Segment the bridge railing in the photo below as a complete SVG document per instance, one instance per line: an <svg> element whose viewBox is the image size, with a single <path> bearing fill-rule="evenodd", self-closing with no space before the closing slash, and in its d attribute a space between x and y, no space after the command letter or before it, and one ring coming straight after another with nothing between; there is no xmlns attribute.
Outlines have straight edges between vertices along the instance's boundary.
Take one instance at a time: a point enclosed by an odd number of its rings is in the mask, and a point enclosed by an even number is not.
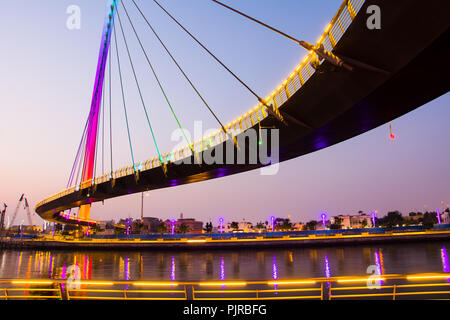
<svg viewBox="0 0 450 320"><path fill-rule="evenodd" d="M290 279L248 280L191 281L187 282L169 281L136 281L82 280L52 279L0 279L0 300L56 299L61 300L284 300L299 299L316 300L355 299L388 299L392 300L407 299L450 299L450 273L421 273L404 275L390 274L380 274L360 276L330 277Z"/></svg>
<svg viewBox="0 0 450 320"><path fill-rule="evenodd" d="M366 0L344 0L338 11L317 42L317 46L323 44L326 50L332 51L353 21ZM311 66L311 61L315 54L311 51L305 57L292 74L274 91L265 100L267 104L279 108L310 79L316 70ZM192 146L187 145L183 147L161 155L164 162L176 162L192 155L191 146L195 153L199 153L209 148L212 148L228 139L222 130L218 129L217 131L192 143ZM242 116L225 125L226 130L234 136L249 129L266 118L268 114L267 113L264 105L260 103ZM137 171L152 169L161 166L158 156L150 159L136 164L134 168L141 168ZM78 187L83 189L95 184L103 183L111 179L111 174L106 174L92 180L86 181ZM134 173L133 165L116 170L112 176L117 179ZM72 188L56 194L38 203L37 207L57 199L74 192Z"/></svg>

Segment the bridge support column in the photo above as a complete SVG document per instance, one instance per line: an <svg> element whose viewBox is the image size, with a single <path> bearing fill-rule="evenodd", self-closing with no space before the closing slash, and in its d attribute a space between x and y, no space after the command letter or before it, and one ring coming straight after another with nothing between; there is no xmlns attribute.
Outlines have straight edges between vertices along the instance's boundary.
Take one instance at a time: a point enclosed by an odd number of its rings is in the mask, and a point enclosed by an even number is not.
<svg viewBox="0 0 450 320"><path fill-rule="evenodd" d="M90 210L91 206L89 203L88 205L84 205L80 206L79 211L79 219L89 221L90 219Z"/></svg>

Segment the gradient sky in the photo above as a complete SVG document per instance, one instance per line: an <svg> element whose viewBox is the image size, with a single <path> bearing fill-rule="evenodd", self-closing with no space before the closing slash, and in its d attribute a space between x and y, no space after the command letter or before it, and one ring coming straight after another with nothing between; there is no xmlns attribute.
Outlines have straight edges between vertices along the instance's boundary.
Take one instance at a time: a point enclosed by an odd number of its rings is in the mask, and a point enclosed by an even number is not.
<svg viewBox="0 0 450 320"><path fill-rule="evenodd" d="M446 95L394 121L393 129L398 138L390 142L388 124L340 144L281 164L279 174L272 176L262 176L256 171L209 181L150 192L145 199L145 215L163 218L192 217L205 221L217 222L219 216L224 216L227 221L244 219L255 222L268 220L272 214L283 218L290 214L295 222L319 218L322 211L333 214L354 214L359 210L370 211L376 209L382 214L397 209L405 213L412 210L435 209L450 202L450 120L450 94ZM0 200L7 203L11 215L21 193L25 193L33 209L38 201L65 188L90 104L106 4L105 0L3 0L0 15L0 132ZM266 97L290 74L304 57L305 51L297 45L206 0L160 0L169 10L261 96ZM223 122L227 123L256 105L255 99L197 46L150 1L141 1L142 8L164 40ZM316 41L341 4L341 0L229 0L225 2L310 43ZM128 0L126 4L183 126L191 132L195 121L203 121L204 129L217 128L216 124L157 43ZM176 126L126 22L127 36L160 148L164 151L170 151L175 143L169 139ZM136 162L156 156L156 152L140 104L123 45L119 40L129 115ZM126 134L119 86L116 80L113 85L114 169L131 163ZM140 216L140 195L132 195L93 205L92 218L99 219ZM68 5L80 5L82 17L81 30L66 29ZM21 210L15 223L25 218L25 212Z"/></svg>

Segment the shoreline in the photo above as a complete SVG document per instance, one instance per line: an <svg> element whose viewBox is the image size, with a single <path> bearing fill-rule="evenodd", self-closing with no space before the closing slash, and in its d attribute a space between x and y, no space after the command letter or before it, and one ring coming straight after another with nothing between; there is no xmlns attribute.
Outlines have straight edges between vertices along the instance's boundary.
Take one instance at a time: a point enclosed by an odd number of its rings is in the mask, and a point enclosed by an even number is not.
<svg viewBox="0 0 450 320"><path fill-rule="evenodd" d="M139 239L133 240L51 240L3 240L0 244L0 248L5 249L32 249L77 250L81 249L88 250L126 250L130 251L139 250L154 250L181 249L186 250L223 249L231 249L238 250L242 249L265 248L285 248L294 247L298 248L319 247L325 247L388 243L420 242L433 241L450 240L450 231L427 231L421 232L375 234L346 235L328 236L288 236L273 239L260 237L253 239L234 239L226 240L198 239L194 240L190 239L168 240L161 239L148 241Z"/></svg>

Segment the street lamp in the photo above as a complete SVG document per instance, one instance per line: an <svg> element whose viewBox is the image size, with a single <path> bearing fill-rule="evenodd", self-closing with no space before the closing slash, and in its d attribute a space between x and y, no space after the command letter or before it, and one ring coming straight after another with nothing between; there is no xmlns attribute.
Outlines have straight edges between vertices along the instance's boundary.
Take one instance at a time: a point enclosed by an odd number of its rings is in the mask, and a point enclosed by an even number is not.
<svg viewBox="0 0 450 320"><path fill-rule="evenodd" d="M224 233L223 232L223 226L224 220L221 216L219 219L220 230L220 234Z"/></svg>
<svg viewBox="0 0 450 320"><path fill-rule="evenodd" d="M273 216L271 216L271 220L272 232L274 232L275 221L275 217Z"/></svg>
<svg viewBox="0 0 450 320"><path fill-rule="evenodd" d="M325 231L326 229L326 221L327 217L326 213L322 213L321 216L322 222L324 229Z"/></svg>
<svg viewBox="0 0 450 320"><path fill-rule="evenodd" d="M169 222L171 222L171 234L174 235L175 229L175 224L176 220L174 219L173 219Z"/></svg>
<svg viewBox="0 0 450 320"><path fill-rule="evenodd" d="M438 210L437 208L436 213L438 221L439 226L441 224L441 220L439 208Z"/></svg>
<svg viewBox="0 0 450 320"><path fill-rule="evenodd" d="M372 221L373 227L374 229L376 226L376 211L372 211L371 214Z"/></svg>
<svg viewBox="0 0 450 320"><path fill-rule="evenodd" d="M126 226L127 230L126 228L127 237L129 237L129 229L130 221L128 218L126 221Z"/></svg>

